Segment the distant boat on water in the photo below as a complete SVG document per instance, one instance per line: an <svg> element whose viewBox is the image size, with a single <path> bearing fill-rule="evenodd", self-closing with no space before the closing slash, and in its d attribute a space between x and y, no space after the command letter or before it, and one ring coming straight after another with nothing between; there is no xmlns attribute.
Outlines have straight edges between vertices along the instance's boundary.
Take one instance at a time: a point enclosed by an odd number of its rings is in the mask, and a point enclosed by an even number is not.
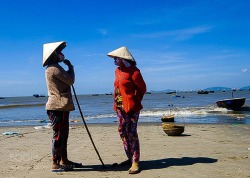
<svg viewBox="0 0 250 178"><path fill-rule="evenodd" d="M179 95L175 94L173 95L171 96L173 97L182 97Z"/></svg>
<svg viewBox="0 0 250 178"><path fill-rule="evenodd" d="M208 94L210 92L208 91L202 90L198 90L197 93L200 94Z"/></svg>
<svg viewBox="0 0 250 178"><path fill-rule="evenodd" d="M179 98L180 97L185 98L185 96L181 96L176 94L174 94L170 97L175 98Z"/></svg>
<svg viewBox="0 0 250 178"><path fill-rule="evenodd" d="M112 95L111 91L110 93L104 93L107 95Z"/></svg>
<svg viewBox="0 0 250 178"><path fill-rule="evenodd" d="M176 94L176 91L169 91L171 92L166 92L166 94Z"/></svg>
<svg viewBox="0 0 250 178"><path fill-rule="evenodd" d="M45 97L45 95L33 94L33 96L37 98L40 97Z"/></svg>

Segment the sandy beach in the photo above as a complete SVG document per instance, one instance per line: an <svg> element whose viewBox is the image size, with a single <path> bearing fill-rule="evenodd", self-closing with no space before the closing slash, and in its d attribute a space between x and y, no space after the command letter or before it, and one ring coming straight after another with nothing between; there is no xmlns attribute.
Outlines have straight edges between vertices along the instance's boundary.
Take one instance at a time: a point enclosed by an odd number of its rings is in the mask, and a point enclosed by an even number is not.
<svg viewBox="0 0 250 178"><path fill-rule="evenodd" d="M130 176L148 178L163 178L167 177L180 178L189 178L193 177L204 178L209 178L213 177L220 178L230 177L237 178L250 178L250 125L231 124L226 125L212 124L189 124L185 125L185 130L182 136L169 136L164 133L160 123L139 123L138 130L141 146L141 160L140 164L142 170L140 174L133 175L129 175L127 171L129 167L112 168L111 165L116 162L120 162L126 159L122 144L118 135L116 124L89 124L88 127L106 168L102 168L102 165L93 147L86 131L83 125L75 125L70 127L70 132L68 146L69 159L73 161L82 163L85 167L70 172L56 173L51 173L51 142L52 132L51 128L36 129L33 127L0 127L0 135L1 144L0 151L1 157L0 178L7 178L62 177L108 178L121 178ZM6 131L19 132L19 135L2 135Z"/></svg>

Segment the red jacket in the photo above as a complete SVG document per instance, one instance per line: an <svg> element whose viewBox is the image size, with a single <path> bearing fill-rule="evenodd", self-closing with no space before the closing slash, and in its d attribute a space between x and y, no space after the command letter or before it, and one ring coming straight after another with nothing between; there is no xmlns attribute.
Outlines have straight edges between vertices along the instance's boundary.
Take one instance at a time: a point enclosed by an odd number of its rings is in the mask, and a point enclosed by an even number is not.
<svg viewBox="0 0 250 178"><path fill-rule="evenodd" d="M122 68L118 67L115 71L115 80L114 84L115 90L116 91L117 88L119 88L122 97L122 101L123 109L126 113L133 111L135 112L140 111L143 107L141 103L141 102L146 91L146 85L141 74L139 69L135 66L129 66L131 67ZM116 104L114 104L114 110L116 110ZM114 93L114 98L116 98L116 92L115 92Z"/></svg>

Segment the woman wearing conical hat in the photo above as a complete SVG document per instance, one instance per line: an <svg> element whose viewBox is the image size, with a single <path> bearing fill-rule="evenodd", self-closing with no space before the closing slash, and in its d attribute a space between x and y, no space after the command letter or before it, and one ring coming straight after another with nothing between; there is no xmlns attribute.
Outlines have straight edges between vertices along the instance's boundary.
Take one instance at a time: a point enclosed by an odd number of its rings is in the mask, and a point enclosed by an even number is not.
<svg viewBox="0 0 250 178"><path fill-rule="evenodd" d="M47 43L43 45L43 65L46 69L45 73L48 92L48 100L46 106L47 114L51 122L53 128L52 151L52 161L53 159L52 168L52 172L57 172L65 170L67 171L72 170L74 166L78 165L78 163L75 163L68 160L67 151L67 143L69 131L69 115L70 111L74 110L74 104L72 98L71 89L71 85L74 83L75 79L74 69L73 66L69 60L64 59L64 55L62 51L66 46L66 42L62 41L61 42ZM64 62L68 67L68 71L65 71L59 64L59 62Z"/></svg>
<svg viewBox="0 0 250 178"><path fill-rule="evenodd" d="M140 156L140 147L138 135L137 130L137 125L139 117L140 111L143 107L141 102L146 91L146 85L141 74L139 69L136 66L136 61L126 47L121 47L107 54L110 57L114 59L114 64L118 66L115 71L114 92L114 110L116 111L118 118L118 131L122 140L126 154L129 159L119 164L122 165L131 164L131 168L129 170L129 174L135 174L140 172L139 162Z"/></svg>

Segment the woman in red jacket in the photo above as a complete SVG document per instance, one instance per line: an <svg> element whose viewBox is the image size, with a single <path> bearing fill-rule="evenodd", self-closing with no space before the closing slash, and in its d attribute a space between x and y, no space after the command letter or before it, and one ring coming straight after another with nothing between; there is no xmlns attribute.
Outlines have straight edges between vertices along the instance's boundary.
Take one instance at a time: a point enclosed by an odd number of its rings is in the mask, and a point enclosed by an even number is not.
<svg viewBox="0 0 250 178"><path fill-rule="evenodd" d="M129 170L129 174L135 174L140 172L139 162L140 156L140 148L138 136L137 131L137 125L139 117L140 111L143 107L141 102L146 91L146 85L141 74L139 69L136 66L136 61L126 47L121 47L109 53L108 52L108 56L114 59L114 63L118 66L115 71L114 94L114 109L117 113L118 119L118 130L121 138L123 142L124 147L128 160L124 161L119 165L133 164Z"/></svg>

